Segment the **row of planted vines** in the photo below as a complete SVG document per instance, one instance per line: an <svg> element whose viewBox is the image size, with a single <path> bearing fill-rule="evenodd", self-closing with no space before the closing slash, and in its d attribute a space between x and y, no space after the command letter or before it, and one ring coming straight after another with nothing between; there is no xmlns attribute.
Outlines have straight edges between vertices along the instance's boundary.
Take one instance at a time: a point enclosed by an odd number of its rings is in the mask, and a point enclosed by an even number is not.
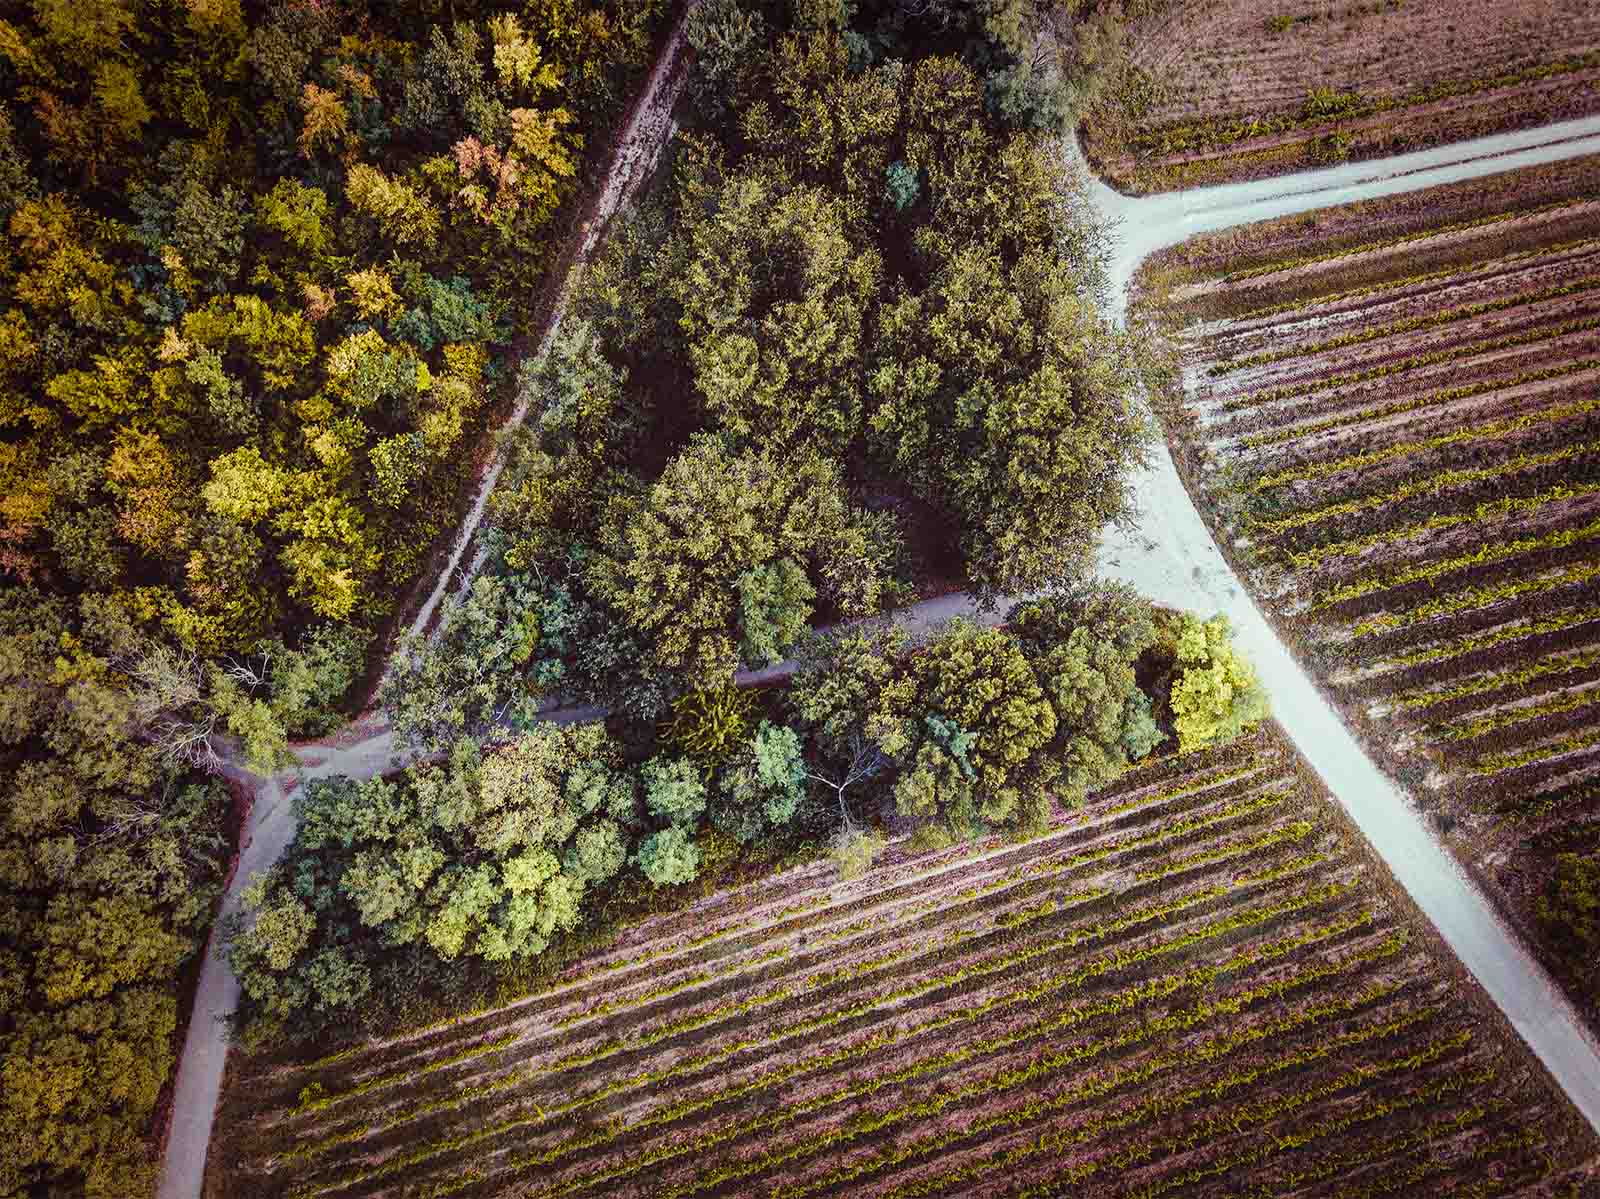
<svg viewBox="0 0 1600 1199"><path fill-rule="evenodd" d="M1314 654L1322 680L1362 719L1524 925L1593 1016L1600 934L1582 906L1600 871L1600 605L1600 206L1594 199L1600 159L1588 158L1194 240L1146 267L1145 290L1171 295L1183 332L1188 394L1168 412L1196 497L1208 507L1256 584Z"/></svg>
<svg viewBox="0 0 1600 1199"><path fill-rule="evenodd" d="M1366 159L1590 114L1600 109L1600 10L1582 0L1546 0L1514 5L1451 0L1428 4L1387 0L1172 0L1141 21L1132 39L1130 69L1088 120L1089 156L1116 187L1142 193L1265 176L1353 159Z"/></svg>
<svg viewBox="0 0 1600 1199"><path fill-rule="evenodd" d="M969 842L935 853L892 852L862 880L841 883L826 865L806 866L637 927L604 953L573 965L551 989L514 1004L308 1062L256 1061L229 1091L212 1193L234 1196L927 1195L1239 1195L1257 1195L1507 1194L1556 1175L1593 1148L1517 1053L1508 1051L1350 847L1285 744L1269 731L1224 748L1138 767L1035 840Z"/></svg>

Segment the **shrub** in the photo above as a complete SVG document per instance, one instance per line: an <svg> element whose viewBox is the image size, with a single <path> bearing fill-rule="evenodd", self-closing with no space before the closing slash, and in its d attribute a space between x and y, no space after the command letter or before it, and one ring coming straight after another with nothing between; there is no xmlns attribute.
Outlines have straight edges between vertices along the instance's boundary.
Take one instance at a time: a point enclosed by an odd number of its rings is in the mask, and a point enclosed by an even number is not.
<svg viewBox="0 0 1600 1199"><path fill-rule="evenodd" d="M718 801L712 809L713 822L745 844L754 842L772 830L781 829L793 819L804 796L806 773L800 739L794 729L762 721L753 739L718 777Z"/></svg>
<svg viewBox="0 0 1600 1199"><path fill-rule="evenodd" d="M1177 659L1181 672L1173 686L1171 699L1181 753L1231 741L1269 715L1268 699L1252 668L1232 645L1228 621L1221 613L1206 622L1185 613L1178 637Z"/></svg>
<svg viewBox="0 0 1600 1199"><path fill-rule="evenodd" d="M902 211L914 204L920 194L921 188L919 171L902 160L896 160L887 167L886 197L898 210Z"/></svg>
<svg viewBox="0 0 1600 1199"><path fill-rule="evenodd" d="M636 856L636 861L647 878L658 886L676 885L692 881L698 872L700 852L684 829L675 825L655 833L645 839Z"/></svg>
<svg viewBox="0 0 1600 1199"><path fill-rule="evenodd" d="M705 810L706 800L705 787L693 763L685 758L670 758L656 757L645 764L640 772L646 806L651 813L673 825L692 828Z"/></svg>
<svg viewBox="0 0 1600 1199"><path fill-rule="evenodd" d="M875 830L856 827L841 828L829 844L829 853L838 870L839 877L843 880L858 878L869 870L887 843L885 836Z"/></svg>
<svg viewBox="0 0 1600 1199"><path fill-rule="evenodd" d="M707 764L719 764L732 755L745 740L748 721L754 702L749 692L729 686L715 689L692 691L674 701L672 707L674 715L663 736L666 743Z"/></svg>

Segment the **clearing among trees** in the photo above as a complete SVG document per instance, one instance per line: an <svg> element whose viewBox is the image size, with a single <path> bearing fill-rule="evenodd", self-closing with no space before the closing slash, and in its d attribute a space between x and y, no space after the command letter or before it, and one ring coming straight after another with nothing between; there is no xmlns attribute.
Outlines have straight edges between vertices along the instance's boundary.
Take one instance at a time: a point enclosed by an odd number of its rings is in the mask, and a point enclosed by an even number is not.
<svg viewBox="0 0 1600 1199"><path fill-rule="evenodd" d="M1224 749L1167 758L1132 771L1039 839L1018 843L992 838L917 857L897 850L864 880L839 883L826 863L790 871L640 926L611 949L572 966L555 987L520 1002L309 1062L251 1060L227 1092L210 1194L234 1196L519 1195L1042 1195L1087 1185L1095 1195L1241 1195L1258 1195L1519 1194L1593 1152L1592 1141L1415 916L1328 815L1330 801L1270 729Z"/></svg>
<svg viewBox="0 0 1600 1199"><path fill-rule="evenodd" d="M1152 260L1141 279L1145 295L1170 294L1191 388L1166 414L1182 467L1259 596L1267 596L1328 684L1439 820L1454 846L1534 940L1593 1021L1600 974L1600 803L1600 553L1600 208L1600 158L1591 157L1195 239Z"/></svg>
<svg viewBox="0 0 1600 1199"><path fill-rule="evenodd" d="M1109 89L1087 124L1087 151L1097 171L1121 190L1141 194L1270 175L1352 159L1370 158L1600 112L1600 9L1585 0L1529 0L1501 5L1459 0L1430 4L1389 0L1177 0L1141 22L1121 85Z"/></svg>

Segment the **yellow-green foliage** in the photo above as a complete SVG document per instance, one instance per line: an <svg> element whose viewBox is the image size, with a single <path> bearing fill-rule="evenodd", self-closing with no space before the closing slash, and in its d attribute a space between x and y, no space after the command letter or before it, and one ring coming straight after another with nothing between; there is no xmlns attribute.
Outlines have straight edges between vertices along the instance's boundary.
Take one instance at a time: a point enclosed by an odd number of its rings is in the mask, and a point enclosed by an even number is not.
<svg viewBox="0 0 1600 1199"><path fill-rule="evenodd" d="M690 756L707 763L721 763L747 741L749 721L754 709L754 702L749 691L730 686L720 688L692 691L678 698L672 705L673 717L665 731L664 740Z"/></svg>
<svg viewBox="0 0 1600 1199"><path fill-rule="evenodd" d="M1204 622L1186 613L1178 635L1177 660L1182 669L1173 686L1171 698L1182 753L1233 740L1268 715L1268 699L1253 670L1232 644L1227 618L1220 614Z"/></svg>

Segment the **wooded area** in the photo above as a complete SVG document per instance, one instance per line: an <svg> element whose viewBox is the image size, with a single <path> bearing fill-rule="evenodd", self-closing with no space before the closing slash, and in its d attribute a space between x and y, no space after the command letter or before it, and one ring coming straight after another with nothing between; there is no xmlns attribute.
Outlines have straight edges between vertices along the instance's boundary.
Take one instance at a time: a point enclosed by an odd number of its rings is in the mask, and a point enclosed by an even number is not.
<svg viewBox="0 0 1600 1199"><path fill-rule="evenodd" d="M1125 474L1148 434L1129 397L1154 365L1104 317L1103 241L1052 136L1115 66L1122 42L1116 4L703 4L690 18L693 102L657 183L587 273L551 354L521 358L559 242L669 15L660 0L482 1L30 0L0 21L0 523L0 737L0 1076L1 1194L145 1195L154 1183L153 1118L172 1064L182 970L205 940L238 817L214 772L219 734L259 773L290 763L289 743L341 725L440 538L454 531L492 416L521 393L535 400L494 506L490 570L444 611L436 640L401 645L382 701L402 742L445 758L397 779L320 784L299 798L300 837L233 934L245 1039L398 1018L394 984L449 989L461 957L492 971L532 960L609 896L647 904L753 846L770 854L833 835L845 865L869 862L881 817L923 822L932 838L1037 824L1045 807L1148 752L1191 701L1163 690L1232 654L1185 663L1134 598L1078 590L1099 527L1126 512ZM789 701L732 691L734 669L788 655L812 627L963 585L986 599L1056 585L1071 593L1001 632L959 626L916 652L872 633L826 648ZM538 706L556 697L596 700L614 711L610 728L538 726ZM1195 682L1191 718L1222 728L1260 698L1235 708ZM1167 665L1153 704L1134 674L1157 640Z"/></svg>

